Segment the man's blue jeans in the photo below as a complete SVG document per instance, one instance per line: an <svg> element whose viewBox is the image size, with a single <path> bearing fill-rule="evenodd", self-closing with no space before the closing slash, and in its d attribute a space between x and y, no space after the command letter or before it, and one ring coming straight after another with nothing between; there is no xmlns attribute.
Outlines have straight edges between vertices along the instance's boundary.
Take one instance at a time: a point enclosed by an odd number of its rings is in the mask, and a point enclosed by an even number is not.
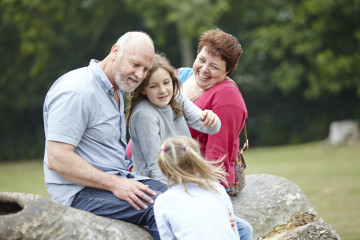
<svg viewBox="0 0 360 240"><path fill-rule="evenodd" d="M123 200L121 200L114 196L111 192L104 190L93 188L86 187L78 193L73 201L71 206L75 208L90 212L96 215L107 217L114 219L122 220L128 222L138 225L144 225L148 226L153 238L157 240L160 240L160 238L155 220L153 209L153 205L149 204L148 202L144 201L148 206L148 209L141 208L139 211L133 208L130 204ZM167 186L164 184L154 180L148 179L139 181L146 185L149 185L149 188L156 192L156 196L148 195L154 200L159 195L167 190Z"/></svg>
<svg viewBox="0 0 360 240"><path fill-rule="evenodd" d="M251 225L246 221L240 218L235 216L235 219L238 231L240 238L240 240L253 240L253 229Z"/></svg>

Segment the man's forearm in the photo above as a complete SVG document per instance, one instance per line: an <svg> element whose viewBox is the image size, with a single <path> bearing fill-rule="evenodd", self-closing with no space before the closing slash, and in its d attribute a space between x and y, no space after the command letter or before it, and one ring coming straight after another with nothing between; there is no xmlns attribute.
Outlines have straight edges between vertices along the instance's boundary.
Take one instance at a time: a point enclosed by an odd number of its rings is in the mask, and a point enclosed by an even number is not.
<svg viewBox="0 0 360 240"><path fill-rule="evenodd" d="M61 175L68 180L74 183L79 185L103 189L111 191L113 182L114 175L106 173L102 171L97 169L90 164L74 152L75 147L71 145L63 143L51 141L48 141L48 168L56 172Z"/></svg>

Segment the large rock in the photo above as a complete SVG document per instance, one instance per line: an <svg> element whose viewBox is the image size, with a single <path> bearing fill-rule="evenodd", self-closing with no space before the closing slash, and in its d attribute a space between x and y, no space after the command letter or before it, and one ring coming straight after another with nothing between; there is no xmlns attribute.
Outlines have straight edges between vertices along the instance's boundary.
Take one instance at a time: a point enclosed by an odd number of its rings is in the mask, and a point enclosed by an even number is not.
<svg viewBox="0 0 360 240"><path fill-rule="evenodd" d="M235 213L237 216L246 220L253 226L254 232L254 239L342 239L330 225L324 223L321 218L315 221L317 213L304 193L299 186L284 178L265 174L251 174L246 176L246 184L242 192L236 197L232 197L232 201ZM326 236L325 238L321 237L317 238L316 236Z"/></svg>
<svg viewBox="0 0 360 240"><path fill-rule="evenodd" d="M149 240L153 239L148 231L144 228L128 223L103 217L96 216L90 213L72 208L63 206L50 199L38 195L19 193L10 193L2 192L0 195L0 239L13 240L23 239L32 240L55 240L60 239L67 240L78 239L97 240L101 239L122 240L138 240L140 239Z"/></svg>
<svg viewBox="0 0 360 240"><path fill-rule="evenodd" d="M41 239L127 239L140 240L153 239L147 229L125 222L97 216L89 213L72 208L63 206L47 198L33 194L15 193L0 193L0 239ZM316 212L303 192L296 184L284 178L263 174L246 175L246 185L242 192L236 197L231 197L236 215L246 220L253 226L255 239L341 239L333 227L323 222L322 218L316 219Z"/></svg>
<svg viewBox="0 0 360 240"><path fill-rule="evenodd" d="M360 140L360 134L358 121L354 120L344 120L340 121L335 121L330 124L328 140L331 145L336 146L340 144L342 144L349 140L357 142Z"/></svg>

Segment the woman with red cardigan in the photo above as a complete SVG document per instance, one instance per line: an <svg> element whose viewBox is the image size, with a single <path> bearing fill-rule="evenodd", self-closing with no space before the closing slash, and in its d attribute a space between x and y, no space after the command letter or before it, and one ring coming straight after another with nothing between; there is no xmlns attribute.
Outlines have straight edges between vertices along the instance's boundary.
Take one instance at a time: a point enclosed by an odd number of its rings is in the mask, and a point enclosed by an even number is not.
<svg viewBox="0 0 360 240"><path fill-rule="evenodd" d="M201 146L201 150L207 161L214 161L223 158L222 163L227 173L227 183L222 183L228 192L235 181L235 162L237 158L239 149L239 135L244 126L248 114L244 100L241 93L233 80L228 77L235 69L242 52L241 45L235 37L218 29L207 31L201 35L196 58L192 68L181 68L176 71L179 79L182 83L182 92L202 110L208 109L213 111L220 118L222 125L220 130L217 134L210 135L202 133L190 128L191 136L198 140ZM253 230L250 224L243 220L236 217L236 222L241 239L253 239Z"/></svg>
<svg viewBox="0 0 360 240"><path fill-rule="evenodd" d="M217 134L211 135L205 134L190 128L192 137L196 139L200 142L202 152L207 160L212 161L225 157L222 162L226 172L230 175L227 176L227 183L222 183L227 190L235 183L235 162L237 158L239 149L239 136L248 115L245 103L241 94L235 83L228 77L235 69L242 51L241 45L235 37L220 30L216 29L205 32L200 38L198 49L198 54L192 68L181 68L177 70L178 77L182 83L182 92L202 110L209 109L216 113L219 117L222 123L221 129Z"/></svg>

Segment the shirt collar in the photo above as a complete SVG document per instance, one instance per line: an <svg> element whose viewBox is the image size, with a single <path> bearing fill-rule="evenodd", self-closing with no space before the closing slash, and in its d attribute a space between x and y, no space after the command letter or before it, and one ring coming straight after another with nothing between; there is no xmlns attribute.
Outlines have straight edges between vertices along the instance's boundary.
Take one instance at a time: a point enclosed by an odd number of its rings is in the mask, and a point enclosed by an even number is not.
<svg viewBox="0 0 360 240"><path fill-rule="evenodd" d="M114 88L110 81L98 63L101 62L95 59L91 59L89 64L89 68L93 71L95 77L105 92L110 92L112 95L114 91Z"/></svg>
<svg viewBox="0 0 360 240"><path fill-rule="evenodd" d="M114 88L107 76L105 74L101 67L100 67L98 63L101 61L95 59L91 59L89 65L90 68L93 72L95 77L99 82L105 92L110 92L113 96L114 92ZM120 90L117 91L120 91L123 95L125 92L125 90L118 89Z"/></svg>

